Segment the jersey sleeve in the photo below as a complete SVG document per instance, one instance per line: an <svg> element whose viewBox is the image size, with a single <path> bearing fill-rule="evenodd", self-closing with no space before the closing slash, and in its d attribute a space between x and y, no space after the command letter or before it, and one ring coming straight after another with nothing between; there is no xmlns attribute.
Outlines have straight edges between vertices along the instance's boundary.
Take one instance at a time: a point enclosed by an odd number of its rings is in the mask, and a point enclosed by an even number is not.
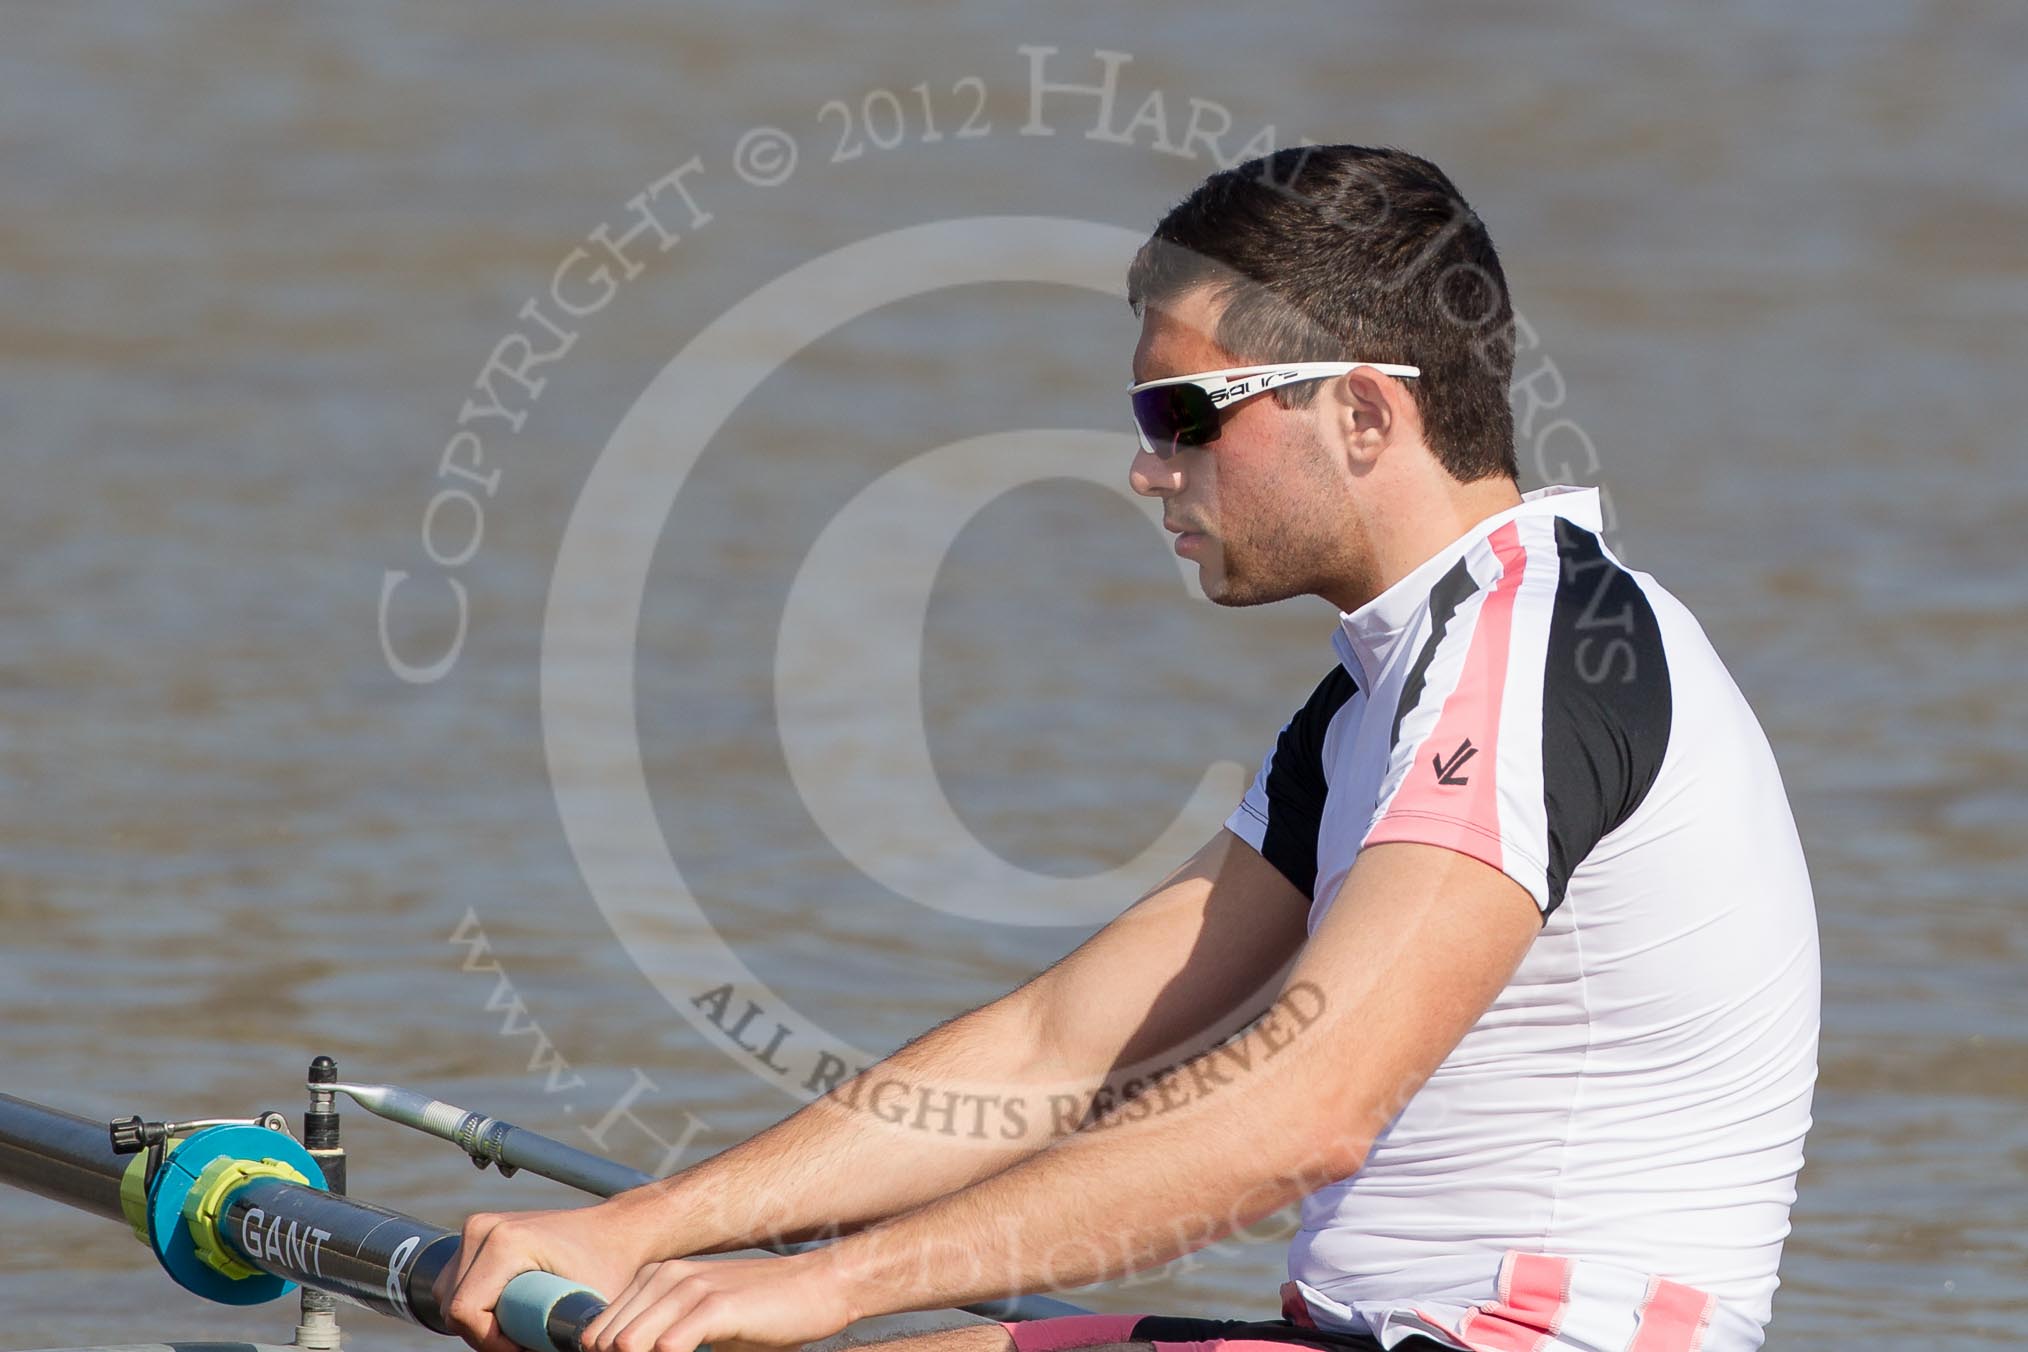
<svg viewBox="0 0 2028 1352"><path fill-rule="evenodd" d="M1256 849L1305 895L1313 900L1324 799L1328 789L1324 760L1325 739L1332 721L1357 688L1343 667L1334 667L1282 730L1273 749L1266 755L1253 783L1225 825Z"/></svg>
<svg viewBox="0 0 2028 1352"><path fill-rule="evenodd" d="M1546 918L1563 901L1570 877L1601 839L1629 819L1656 780L1670 735L1672 689L1657 617L1637 579L1606 553L1595 534L1561 517L1510 521L1487 538L1489 550L1466 556L1433 592L1430 627L1399 698L1386 770L1364 845L1405 840L1453 849L1500 869L1527 890Z"/></svg>

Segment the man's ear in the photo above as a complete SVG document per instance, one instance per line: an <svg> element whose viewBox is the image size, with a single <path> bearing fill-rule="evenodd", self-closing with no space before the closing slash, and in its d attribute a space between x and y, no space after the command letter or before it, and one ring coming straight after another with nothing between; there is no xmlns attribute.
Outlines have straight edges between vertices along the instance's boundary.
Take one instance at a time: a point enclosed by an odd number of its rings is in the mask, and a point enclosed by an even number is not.
<svg viewBox="0 0 2028 1352"><path fill-rule="evenodd" d="M1343 376L1322 382L1320 398L1336 440L1345 447L1349 462L1355 467L1369 467L1385 446L1395 439L1402 429L1405 410L1399 406L1402 393L1399 383L1363 366Z"/></svg>

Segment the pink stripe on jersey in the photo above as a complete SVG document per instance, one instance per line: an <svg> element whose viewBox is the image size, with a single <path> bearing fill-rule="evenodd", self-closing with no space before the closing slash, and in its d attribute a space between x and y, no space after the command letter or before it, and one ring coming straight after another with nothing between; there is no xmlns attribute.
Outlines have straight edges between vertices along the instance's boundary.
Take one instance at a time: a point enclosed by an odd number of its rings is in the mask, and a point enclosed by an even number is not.
<svg viewBox="0 0 2028 1352"><path fill-rule="evenodd" d="M1001 1324L1011 1337L1017 1352L1055 1352L1101 1344L1130 1341L1133 1328L1145 1315L1090 1314L1065 1316Z"/></svg>
<svg viewBox="0 0 2028 1352"><path fill-rule="evenodd" d="M1641 1307L1636 1335L1628 1346L1628 1352L1695 1352L1702 1342L1715 1308L1715 1296L1690 1286L1658 1278L1653 1280Z"/></svg>
<svg viewBox="0 0 2028 1352"><path fill-rule="evenodd" d="M1516 523L1508 522L1487 538L1503 569L1494 589L1483 601L1457 683L1445 701L1434 728L1414 750L1400 786L1380 821L1367 833L1366 844L1400 841L1441 845L1477 858L1495 868L1503 867L1496 775L1500 724L1516 599L1523 579L1527 557Z"/></svg>
<svg viewBox="0 0 2028 1352"><path fill-rule="evenodd" d="M1571 1289L1572 1263L1567 1257L1510 1252L1503 1261L1499 1281L1499 1303L1474 1308L1457 1325L1458 1339L1479 1352L1541 1352L1561 1329Z"/></svg>

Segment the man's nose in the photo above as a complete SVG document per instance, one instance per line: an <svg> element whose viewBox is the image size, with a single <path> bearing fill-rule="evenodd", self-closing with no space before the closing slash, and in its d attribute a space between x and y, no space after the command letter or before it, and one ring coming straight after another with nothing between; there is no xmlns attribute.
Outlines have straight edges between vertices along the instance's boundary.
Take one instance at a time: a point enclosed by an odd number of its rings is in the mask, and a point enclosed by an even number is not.
<svg viewBox="0 0 2028 1352"><path fill-rule="evenodd" d="M1137 450L1130 468L1130 485L1136 493L1145 496L1166 497L1174 494L1181 486L1181 456L1173 453L1165 459L1137 442Z"/></svg>

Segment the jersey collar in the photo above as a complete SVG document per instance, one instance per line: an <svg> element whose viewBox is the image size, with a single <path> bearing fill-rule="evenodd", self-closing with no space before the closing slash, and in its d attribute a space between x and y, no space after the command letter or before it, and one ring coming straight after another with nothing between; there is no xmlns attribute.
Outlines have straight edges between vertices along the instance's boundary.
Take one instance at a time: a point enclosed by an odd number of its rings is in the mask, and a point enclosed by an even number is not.
<svg viewBox="0 0 2028 1352"><path fill-rule="evenodd" d="M1603 531L1601 495L1596 487L1555 485L1528 492L1517 505L1480 522L1411 571L1365 605L1352 612L1341 612L1332 640L1344 668L1363 689L1372 690L1401 636L1427 603L1430 592L1440 578L1477 543L1509 521L1536 516L1561 516L1595 533Z"/></svg>

